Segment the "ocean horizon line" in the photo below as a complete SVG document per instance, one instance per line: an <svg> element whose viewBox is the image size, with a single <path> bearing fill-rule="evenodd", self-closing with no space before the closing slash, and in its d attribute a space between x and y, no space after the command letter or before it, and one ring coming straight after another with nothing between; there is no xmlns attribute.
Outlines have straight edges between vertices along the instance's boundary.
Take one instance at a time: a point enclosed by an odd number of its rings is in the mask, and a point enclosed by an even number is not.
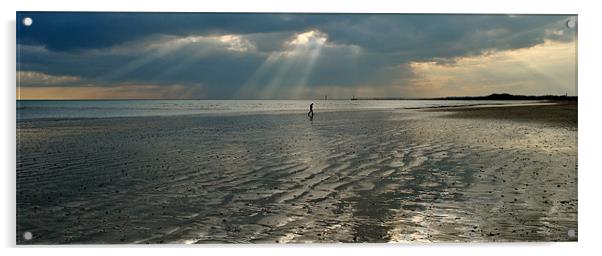
<svg viewBox="0 0 602 256"><path fill-rule="evenodd" d="M332 98L326 99L322 98L302 99L209 99L187 98L122 98L82 99L16 99L16 101L155 101L160 100L179 101L177 100L186 101L190 101L194 100L203 101L302 101L321 100L325 101L332 100L484 100L488 99L503 100L527 100L540 99L544 100L549 99L577 99L579 95L556 95L552 94L540 95L518 95L493 93L489 95L473 96L453 96L431 97L418 97L414 98L410 97L380 97L358 98L354 97L348 98ZM499 96L505 97L501 99Z"/></svg>

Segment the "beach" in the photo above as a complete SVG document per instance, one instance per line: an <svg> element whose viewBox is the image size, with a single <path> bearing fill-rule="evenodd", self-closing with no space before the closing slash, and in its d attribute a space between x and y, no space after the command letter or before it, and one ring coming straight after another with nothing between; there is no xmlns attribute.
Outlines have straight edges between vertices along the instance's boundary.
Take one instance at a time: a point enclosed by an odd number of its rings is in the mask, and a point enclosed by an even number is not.
<svg viewBox="0 0 602 256"><path fill-rule="evenodd" d="M577 102L564 102L551 102L536 104L509 105L495 106L455 107L431 109L430 111L447 112L453 113L446 116L449 117L486 119L516 121L529 122L545 123L553 125L562 126L568 128L573 127L577 127Z"/></svg>
<svg viewBox="0 0 602 256"><path fill-rule="evenodd" d="M260 113L206 115L201 114L21 120L17 122L17 244L195 243L460 242L577 241L577 104L532 103L523 105L404 109L400 108L359 109L320 112L319 104L311 121L303 110L272 114ZM23 240L22 233L28 231L33 234L33 240Z"/></svg>

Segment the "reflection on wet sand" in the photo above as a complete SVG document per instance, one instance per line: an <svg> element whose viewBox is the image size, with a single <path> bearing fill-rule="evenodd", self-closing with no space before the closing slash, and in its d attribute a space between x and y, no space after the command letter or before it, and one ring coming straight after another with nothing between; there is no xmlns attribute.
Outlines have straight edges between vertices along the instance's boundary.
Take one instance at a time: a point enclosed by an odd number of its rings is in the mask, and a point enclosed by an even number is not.
<svg viewBox="0 0 602 256"><path fill-rule="evenodd" d="M293 114L214 117L187 116L165 117L145 117L18 122L17 197L17 226L19 243L226 243L381 242L498 241L570 241L578 238L566 236L569 229L577 229L577 169L576 126L535 122L517 122L509 120L446 117L443 113L414 110L366 111L321 113L310 122L306 116ZM25 241L18 234L30 230L36 239Z"/></svg>

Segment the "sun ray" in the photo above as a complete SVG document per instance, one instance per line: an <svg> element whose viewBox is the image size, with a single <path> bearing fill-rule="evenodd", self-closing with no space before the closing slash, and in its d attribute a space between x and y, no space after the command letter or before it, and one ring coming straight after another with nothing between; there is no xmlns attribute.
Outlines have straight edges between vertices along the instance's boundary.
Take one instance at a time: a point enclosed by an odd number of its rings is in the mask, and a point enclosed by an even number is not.
<svg viewBox="0 0 602 256"><path fill-rule="evenodd" d="M327 38L324 33L314 30L298 34L293 37L285 44L286 48L282 51L270 53L266 60L255 72L239 90L236 94L237 98L243 98L253 94L258 98L272 98L286 92L282 91L285 87L289 97L296 97L296 95L290 95L291 92L300 91L304 89L323 47L326 45Z"/></svg>

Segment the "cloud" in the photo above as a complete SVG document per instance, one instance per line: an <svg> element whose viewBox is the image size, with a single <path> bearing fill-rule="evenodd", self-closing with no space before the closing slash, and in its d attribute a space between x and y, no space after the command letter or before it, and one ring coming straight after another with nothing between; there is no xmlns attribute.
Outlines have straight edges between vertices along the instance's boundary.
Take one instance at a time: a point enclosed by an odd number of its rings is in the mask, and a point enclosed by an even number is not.
<svg viewBox="0 0 602 256"><path fill-rule="evenodd" d="M88 85L90 86L76 87L53 86L43 87L20 87L17 91L17 99L109 99L194 99L203 97L201 86L194 87L178 85L115 85L108 87L100 85Z"/></svg>
<svg viewBox="0 0 602 256"><path fill-rule="evenodd" d="M412 62L410 66L415 75L411 79L406 87L400 89L406 93L425 97L442 96L486 95L492 92L511 92L519 94L532 95L545 93L558 95L567 93L571 95L577 95L576 72L576 50L575 43L570 43L546 41L546 43L529 48L514 50L501 51L486 55L457 58L453 64L442 64L435 62Z"/></svg>
<svg viewBox="0 0 602 256"><path fill-rule="evenodd" d="M568 64L566 51L575 53L576 30L566 27L566 20L573 16L541 15L379 15L355 14L274 14L116 13L51 13L19 12L18 17L30 16L35 20L33 27L18 26L19 68L23 75L21 87L44 86L65 88L86 86L117 87L128 85L148 85L172 88L176 85L189 89L178 91L183 94L214 99L247 98L296 98L319 97L324 93L349 98L349 94L378 96L430 96L453 92L441 89L454 85L459 88L466 86L459 83L446 83L426 74L419 66L428 64L432 71L444 72L436 68L466 65L469 58L485 62L493 60L486 57L502 53L518 52L548 44L565 44L573 49L548 48L547 54L559 56ZM546 82L552 86L550 80L543 76L526 77L525 72L549 73L549 70L511 70L489 83L506 84L510 77L516 77L517 87L488 87L484 84L470 83L471 92L508 88L513 92L529 91L519 89L520 78L533 94L561 91L575 86L562 80L551 87L540 86ZM490 65L476 73L477 65L449 75L460 81L464 77L498 74L501 66ZM575 69L564 65L547 68L566 74ZM429 91L419 90L415 84L426 83L433 83ZM535 55L528 61L539 62L547 59L545 55ZM200 85L204 85L202 94L190 94ZM173 98L170 90L166 90L165 95Z"/></svg>
<svg viewBox="0 0 602 256"><path fill-rule="evenodd" d="M108 48L131 41L143 39L150 39L156 36L168 35L173 36L237 34L262 33L284 31L292 31L320 23L328 17L311 17L307 15L250 14L216 13L209 14L195 13L128 13L76 12L17 12L17 21L25 17L31 17L36 24L28 28L19 23L20 35L18 39L18 44L41 45L52 51L66 51Z"/></svg>
<svg viewBox="0 0 602 256"><path fill-rule="evenodd" d="M81 78L76 76L58 76L50 75L38 72L28 71L17 71L17 80L20 86L27 87L40 87L60 85L64 85L73 84L80 85Z"/></svg>

